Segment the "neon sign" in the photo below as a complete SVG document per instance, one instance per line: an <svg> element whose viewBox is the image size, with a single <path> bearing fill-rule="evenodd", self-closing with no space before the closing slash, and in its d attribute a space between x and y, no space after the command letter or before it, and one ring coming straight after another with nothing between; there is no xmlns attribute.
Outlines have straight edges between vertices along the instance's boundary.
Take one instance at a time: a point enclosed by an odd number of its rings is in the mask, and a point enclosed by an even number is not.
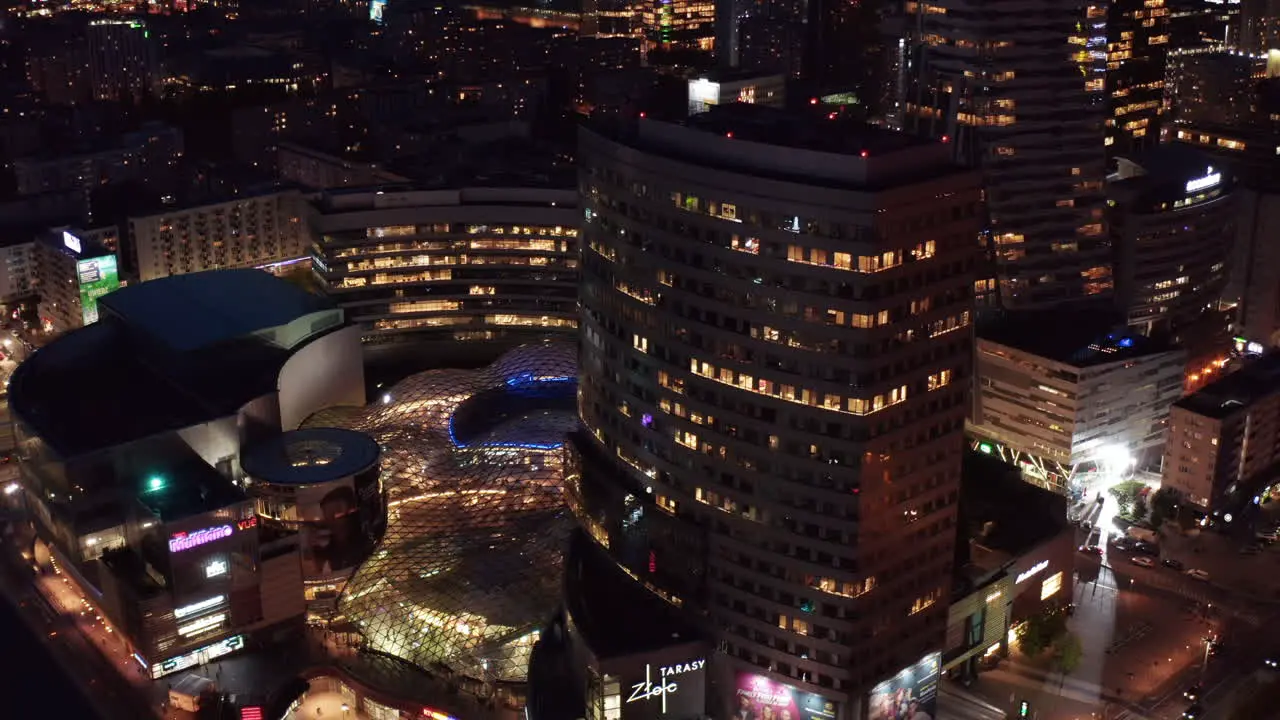
<svg viewBox="0 0 1280 720"><path fill-rule="evenodd" d="M197 649L183 655L165 660L151 666L151 674L153 679L205 663L231 653L243 647L244 643L244 635L236 635Z"/></svg>
<svg viewBox="0 0 1280 720"><path fill-rule="evenodd" d="M1221 183L1222 177L1221 173L1215 172L1212 167L1208 167L1205 176L1187 181L1185 188L1186 193L1190 194L1214 187Z"/></svg>
<svg viewBox="0 0 1280 720"><path fill-rule="evenodd" d="M661 712L665 714L667 710L667 698L678 691L679 685L674 678L679 675L702 670L705 665L705 659L699 659L691 662L669 666L659 667L659 680L655 683L652 677L652 666L646 663L645 679L632 685L631 693L625 702L629 704L635 702L657 699L661 701Z"/></svg>
<svg viewBox="0 0 1280 720"><path fill-rule="evenodd" d="M82 253L82 244L80 239L74 235L66 231L62 231L62 237L63 243L66 248L77 254Z"/></svg>
<svg viewBox="0 0 1280 720"><path fill-rule="evenodd" d="M169 549L171 553L185 551L212 542L230 537L234 531L230 525L222 525L187 533L176 533L169 539Z"/></svg>
<svg viewBox="0 0 1280 720"><path fill-rule="evenodd" d="M1017 576L1015 584L1019 584L1039 573L1046 569L1049 564L1049 560L1043 560Z"/></svg>
<svg viewBox="0 0 1280 720"><path fill-rule="evenodd" d="M176 618L183 618L196 613L216 607L226 600L225 595L219 595L182 607L175 609L174 614Z"/></svg>

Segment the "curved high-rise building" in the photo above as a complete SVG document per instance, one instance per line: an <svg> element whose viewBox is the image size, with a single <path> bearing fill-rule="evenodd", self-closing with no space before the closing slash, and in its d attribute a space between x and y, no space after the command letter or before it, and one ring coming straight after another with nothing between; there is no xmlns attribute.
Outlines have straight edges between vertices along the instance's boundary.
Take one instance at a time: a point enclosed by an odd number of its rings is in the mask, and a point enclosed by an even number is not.
<svg viewBox="0 0 1280 720"><path fill-rule="evenodd" d="M954 166L944 145L891 132L753 106L730 104L677 125L643 118L624 127L584 129L580 142L583 260L580 410L585 427L566 469L566 493L589 541L585 553L603 566L620 566L639 596L657 596L710 629L720 650L706 659L706 712L719 718L762 698L792 698L796 708L854 719L876 697L906 682L925 693L943 640L956 530L956 507L971 362L972 290L980 224L980 180ZM603 687L624 702L647 681L643 675ZM662 677L703 671L701 661L674 657ZM587 560L572 560L569 582Z"/></svg>

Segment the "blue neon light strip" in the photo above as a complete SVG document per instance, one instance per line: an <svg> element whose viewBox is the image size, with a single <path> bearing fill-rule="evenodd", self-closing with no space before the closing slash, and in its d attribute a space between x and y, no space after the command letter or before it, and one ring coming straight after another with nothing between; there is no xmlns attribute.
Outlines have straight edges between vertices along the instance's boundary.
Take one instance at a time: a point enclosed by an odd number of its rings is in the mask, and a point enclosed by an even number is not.
<svg viewBox="0 0 1280 720"><path fill-rule="evenodd" d="M539 377L529 373L525 373L505 380L506 384L513 387L533 384L574 382L577 378L564 376L546 377ZM478 447L508 449L549 450L561 449L565 443L532 443L498 442L496 443L482 443ZM467 449L474 446L469 446L459 441L454 432L454 419L452 414L448 418L447 428L451 443L458 449Z"/></svg>

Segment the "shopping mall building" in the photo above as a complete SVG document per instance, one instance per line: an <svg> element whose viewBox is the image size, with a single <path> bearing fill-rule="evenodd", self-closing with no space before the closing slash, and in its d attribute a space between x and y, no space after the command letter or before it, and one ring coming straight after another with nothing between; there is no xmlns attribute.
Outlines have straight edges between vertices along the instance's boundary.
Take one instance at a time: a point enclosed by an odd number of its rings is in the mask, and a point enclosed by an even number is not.
<svg viewBox="0 0 1280 720"><path fill-rule="evenodd" d="M242 449L272 440L324 407L364 404L364 388L359 336L333 304L258 270L233 270L174 276L123 289L100 298L100 320L62 336L34 353L11 377L10 402L16 429L23 495L35 532L31 551L39 564L68 578L127 641L138 663L154 677L170 674L242 648L256 636L267 638L302 621L305 611L300 536L260 522L241 463ZM377 448L366 438L364 465L377 465ZM361 530L378 532L376 522Z"/></svg>

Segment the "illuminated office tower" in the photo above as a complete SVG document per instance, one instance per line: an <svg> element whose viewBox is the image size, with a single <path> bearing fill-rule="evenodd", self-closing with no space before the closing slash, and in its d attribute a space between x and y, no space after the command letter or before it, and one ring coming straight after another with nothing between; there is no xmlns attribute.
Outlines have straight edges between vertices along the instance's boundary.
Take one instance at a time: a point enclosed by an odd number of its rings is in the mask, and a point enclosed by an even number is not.
<svg viewBox="0 0 1280 720"><path fill-rule="evenodd" d="M1109 156L1130 155L1158 144L1167 55L1170 41L1170 12L1165 0L1115 0L1109 7L1107 22L1107 58L1106 91L1108 102L1105 139Z"/></svg>
<svg viewBox="0 0 1280 720"><path fill-rule="evenodd" d="M98 100L120 100L126 97L137 99L150 94L157 76L157 59L145 22L138 20L97 19L90 22L87 32L90 77L94 98Z"/></svg>
<svg viewBox="0 0 1280 720"><path fill-rule="evenodd" d="M722 105L679 125L644 118L621 127L583 129L580 139L583 232L580 405L585 432L574 440L565 491L597 557L608 567L622 566L641 597L650 591L713 627L722 651L708 657L710 716L728 718L742 692L790 692L832 706L833 717L857 717L871 690L905 667L933 669L942 646L956 530L956 505L971 368L972 283L981 217L979 177L956 167L945 144L838 120L806 119L771 107Z"/></svg>
<svg viewBox="0 0 1280 720"><path fill-rule="evenodd" d="M586 28L594 27L596 37L637 37L643 39L645 50L713 51L715 45L716 5L713 0L589 0L586 12Z"/></svg>
<svg viewBox="0 0 1280 720"><path fill-rule="evenodd" d="M991 246L1001 303L1012 309L1043 307L1108 296L1113 288L1104 222L1105 150L1103 144L1104 105L1097 96L1103 79L1092 74L1097 65L1082 30L1103 9L1048 0L976 2L969 0L944 0L928 5L908 3L904 89L904 127L910 131L950 141L958 159L983 171Z"/></svg>

